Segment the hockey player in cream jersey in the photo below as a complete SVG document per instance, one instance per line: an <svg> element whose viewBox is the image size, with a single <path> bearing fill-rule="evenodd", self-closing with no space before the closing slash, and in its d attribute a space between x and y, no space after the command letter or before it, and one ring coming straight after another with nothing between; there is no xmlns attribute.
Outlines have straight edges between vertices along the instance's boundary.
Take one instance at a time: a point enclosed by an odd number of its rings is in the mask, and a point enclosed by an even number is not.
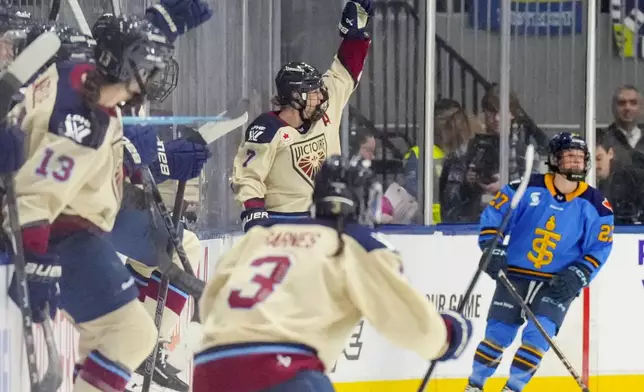
<svg viewBox="0 0 644 392"><path fill-rule="evenodd" d="M26 136L26 160L16 175L17 200L27 262L34 264L38 270L63 271L56 275L29 281L30 300L35 315L39 315L47 303L54 312L58 304L70 317L80 334L78 372L73 391L123 391L132 370L150 353L156 338L154 323L137 300L137 289L131 276L102 234L111 230L121 203L124 165L132 172L141 158L132 145L128 147L129 154L124 157L123 135L118 104L145 95L147 81L167 63L173 48L162 34L148 22L134 18L121 17L95 30L103 42L96 47L96 65L60 63L51 66L26 90L24 103L25 115L20 125ZM9 293L15 297L15 280ZM60 286L60 297L55 289L58 282Z"/></svg>
<svg viewBox="0 0 644 392"><path fill-rule="evenodd" d="M335 390L323 372L334 364L355 325L363 317L391 341L428 359L448 360L459 356L464 350L471 335L471 322L454 312L439 313L423 294L412 288L402 273L402 260L368 224L376 221L380 211L381 187L376 183L368 161L357 159L348 162L337 155L326 160L316 178L313 199L315 218L292 220L269 220L253 228L228 252L218 260L214 275L208 283L200 302L205 334L202 348L195 356L193 392L300 392L327 392Z"/></svg>
<svg viewBox="0 0 644 392"><path fill-rule="evenodd" d="M311 191L315 175L328 155L340 154L340 142L339 127L343 110L350 96L358 84L370 42L364 29L373 10L372 0L348 1L343 11L339 28L343 41L329 70L323 76L317 69L303 62L292 62L285 65L276 76L277 94L273 102L281 107L279 111L262 114L249 125L234 161L232 187L237 199L244 207L241 217L244 231L270 216L275 217L305 217L311 202Z"/></svg>

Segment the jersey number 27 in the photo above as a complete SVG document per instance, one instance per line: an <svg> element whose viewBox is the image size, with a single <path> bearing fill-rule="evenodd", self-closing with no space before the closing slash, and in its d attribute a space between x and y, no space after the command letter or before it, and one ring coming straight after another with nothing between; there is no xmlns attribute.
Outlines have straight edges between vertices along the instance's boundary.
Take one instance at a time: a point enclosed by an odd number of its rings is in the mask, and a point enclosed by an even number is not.
<svg viewBox="0 0 644 392"><path fill-rule="evenodd" d="M271 265L269 276L259 273L254 274L251 281L258 286L253 295L246 296L241 294L241 290L236 289L231 291L228 297L229 307L234 308L249 309L266 299L275 290L275 286L279 285L283 280L292 263L289 257L285 256L268 256L253 260L251 266L256 269L265 265Z"/></svg>

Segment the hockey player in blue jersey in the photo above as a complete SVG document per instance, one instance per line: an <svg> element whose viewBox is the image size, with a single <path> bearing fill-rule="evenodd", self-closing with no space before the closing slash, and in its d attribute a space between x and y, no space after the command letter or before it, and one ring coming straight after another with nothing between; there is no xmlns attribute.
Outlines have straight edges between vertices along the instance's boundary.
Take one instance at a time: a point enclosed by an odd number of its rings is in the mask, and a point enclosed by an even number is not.
<svg viewBox="0 0 644 392"><path fill-rule="evenodd" d="M585 141L576 134L559 133L550 141L548 160L549 173L532 175L526 194L512 214L505 236L510 236L507 246L499 243L486 270L491 277L497 278L499 270L504 270L517 291L526 301L550 336L556 335L572 302L596 276L611 252L613 228L613 210L607 199L597 190L584 182L590 166L590 155ZM504 349L511 344L524 321L521 309L503 285L498 283L488 315L485 337L475 352L473 368L466 391L473 392L482 391L486 380L492 376L501 361ZM510 377L502 392L521 392L533 376L549 346L532 321L528 321L521 338L522 344L515 354L510 370ZM503 188L490 203L481 216L479 243L484 252L490 241L494 241L503 216L510 206L510 202L518 184L511 183Z"/></svg>

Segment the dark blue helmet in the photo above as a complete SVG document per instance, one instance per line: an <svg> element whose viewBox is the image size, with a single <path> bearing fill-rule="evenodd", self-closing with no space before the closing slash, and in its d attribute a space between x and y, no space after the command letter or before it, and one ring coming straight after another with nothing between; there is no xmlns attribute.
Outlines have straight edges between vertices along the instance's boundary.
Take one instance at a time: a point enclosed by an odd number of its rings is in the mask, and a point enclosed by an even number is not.
<svg viewBox="0 0 644 392"><path fill-rule="evenodd" d="M303 62L289 62L280 69L275 79L277 93L275 100L278 105L283 106L287 105L299 110L301 117L306 107L308 91L319 89L323 96L322 100L316 107L315 111L311 117L305 120L316 121L322 118L328 107L328 93L324 83L322 75L315 67Z"/></svg>
<svg viewBox="0 0 644 392"><path fill-rule="evenodd" d="M363 159L357 156L350 160L337 155L328 158L323 164L315 179L313 197L314 217L343 217L347 220L370 226L380 222L381 210L382 188L371 168L371 161Z"/></svg>
<svg viewBox="0 0 644 392"><path fill-rule="evenodd" d="M147 92L148 82L154 79L154 75L165 68L172 55L174 47L160 30L152 25L149 21L131 16L116 16L112 14L105 14L98 19L91 30L96 41L95 58L97 72L109 83L129 82L134 79L138 82L143 96Z"/></svg>
<svg viewBox="0 0 644 392"><path fill-rule="evenodd" d="M548 166L550 171L554 173L559 173L563 175L570 181L584 181L590 168L590 153L586 141L578 134L567 132L563 132L555 135L550 141L548 147ZM563 153L568 150L578 150L584 152L584 165L583 169L579 171L567 170L562 170L560 160Z"/></svg>

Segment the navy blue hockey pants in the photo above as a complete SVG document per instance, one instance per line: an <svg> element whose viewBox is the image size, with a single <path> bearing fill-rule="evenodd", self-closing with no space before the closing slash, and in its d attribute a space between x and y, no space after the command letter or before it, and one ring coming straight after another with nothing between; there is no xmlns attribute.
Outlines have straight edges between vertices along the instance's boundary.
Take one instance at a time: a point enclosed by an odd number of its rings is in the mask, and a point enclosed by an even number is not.
<svg viewBox="0 0 644 392"><path fill-rule="evenodd" d="M469 379L470 384L482 388L488 378L492 376L501 361L504 349L511 345L519 329L525 323L525 317L522 310L502 284L497 282L497 287L489 310L484 340L478 346L474 357L473 372ZM517 291L528 304L550 337L556 336L572 300L565 303L556 303L548 295L548 282L537 281L518 278L510 278ZM528 320L521 337L522 344L515 354L510 370L510 376L507 386L517 392L521 391L533 376L538 368L543 356L549 350L549 345L532 321Z"/></svg>
<svg viewBox="0 0 644 392"><path fill-rule="evenodd" d="M263 391L261 392L335 392L334 388L328 377L323 372L305 370L307 371L300 371L294 378Z"/></svg>

